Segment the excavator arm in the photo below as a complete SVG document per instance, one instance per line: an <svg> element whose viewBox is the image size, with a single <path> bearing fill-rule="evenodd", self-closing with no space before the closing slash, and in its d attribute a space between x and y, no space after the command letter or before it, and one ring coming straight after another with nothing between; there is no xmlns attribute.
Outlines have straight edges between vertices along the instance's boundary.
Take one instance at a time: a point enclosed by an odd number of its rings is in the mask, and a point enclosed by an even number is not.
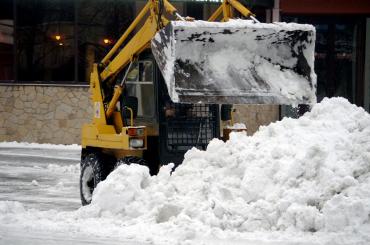
<svg viewBox="0 0 370 245"><path fill-rule="evenodd" d="M139 54L150 47L150 41L158 31L168 24L169 20L165 16L165 14L171 15L177 18L182 18L177 12L176 8L166 0L149 0L129 27L99 64L94 65L90 81L93 92L93 96L95 116L94 119L95 123L104 125L106 124L106 120L112 116L118 101L123 91L125 77L119 86L116 86L109 102L108 105L104 105L104 94L102 91L102 84L105 83L109 86L113 83L117 76L122 70L133 62ZM129 41L128 38L133 31L139 29ZM128 67L126 73L128 72L131 66Z"/></svg>
<svg viewBox="0 0 370 245"><path fill-rule="evenodd" d="M103 105L104 96L101 92L101 83L106 83L110 84L116 77L119 72L130 64L143 51L149 48L151 41L157 32L164 28L170 21L164 16L167 14L175 18L183 21L185 20L182 16L178 14L177 9L167 0L149 0L122 36L120 37L112 48L96 68L92 75L95 77L90 80L96 83L92 87L96 89L94 97L101 102L95 103L96 107L100 107L100 109L95 108L96 115L105 110L105 115L100 116L99 121L103 120L102 124L106 124L106 119L112 116L116 105L122 93L123 83L116 87L108 105L105 109ZM209 19L209 21L214 21L221 17L223 21L227 21L233 17L234 8L246 17L254 16L251 11L235 0L225 0ZM139 29L132 38L128 41L127 40L131 33L138 28ZM123 47L125 40L127 43ZM145 23L140 26L143 21Z"/></svg>
<svg viewBox="0 0 370 245"><path fill-rule="evenodd" d="M172 15L176 17L178 16L176 8L166 0L150 0L145 6L126 31L117 42L108 54L104 58L101 63L101 66L105 67L100 74L101 81L106 81L110 78L114 78L118 73L138 56L141 52L150 47L150 41L159 30L168 24L169 20L164 15L163 11L168 14ZM120 86L116 87L112 98L106 111L106 117L109 118L112 114L122 92L123 86L121 82ZM130 41L117 53L118 50L126 40L133 30L135 30L142 21L146 21L144 23ZM111 61L110 59L115 55L115 56ZM148 17L144 19L147 15Z"/></svg>
<svg viewBox="0 0 370 245"><path fill-rule="evenodd" d="M103 124L114 114L117 103L123 91L126 78L132 63L142 51L150 47L165 80L171 99L175 102L207 103L282 104L315 103L316 99L315 95L316 87L316 77L313 70L313 60L315 33L314 27L307 25L276 23L272 24L258 23L253 14L237 0L224 0L220 6L211 16L208 21L187 21L178 14L176 8L166 0L149 0L140 13L99 65L95 64L91 77L91 88L93 88L93 97L96 123ZM105 95L102 91L102 84L112 87L116 83L117 75L126 67L126 73L120 84L114 88L113 94ZM238 11L243 17L249 17L253 20L232 20ZM170 15L181 21L170 21L165 15ZM138 30L129 41L128 39L134 30Z"/></svg>
<svg viewBox="0 0 370 245"><path fill-rule="evenodd" d="M94 116L91 124L85 124L82 129L82 144L83 148L90 147L97 147L106 151L112 151L106 149L117 149L111 152L118 159L128 155L131 156L142 157L143 150L145 150L147 145L147 131L145 126L134 127L133 122L133 109L127 108L131 112L130 121L130 125L125 125L120 111L115 110L117 103L120 99L128 73L134 61L142 51L150 47L150 42L154 35L170 21L166 19L165 14L177 15L176 9L166 0L149 0L143 9L129 27L99 64L94 63L90 79L90 89L92 97ZM119 74L126 68L125 75L119 84L115 85ZM136 33L129 38L134 31Z"/></svg>
<svg viewBox="0 0 370 245"><path fill-rule="evenodd" d="M158 31L168 24L169 20L165 17L165 13L172 15L175 17L179 16L175 7L166 0L158 1L160 0L150 0L144 7L132 23L106 56L102 60L100 65L104 67L104 69L101 73L101 78L103 82L110 77L116 74L139 54L144 50L150 47L150 41ZM137 28L142 21L146 21L144 23L129 42L118 52L117 51L121 48L123 43L127 40L128 36Z"/></svg>
<svg viewBox="0 0 370 245"><path fill-rule="evenodd" d="M230 19L234 18L234 14L235 10L242 14L245 17L249 17L254 20L256 21L255 16L251 11L236 0L226 0L222 2L222 3L219 7L211 16L208 20L209 21L215 21L220 18L222 22L227 21Z"/></svg>

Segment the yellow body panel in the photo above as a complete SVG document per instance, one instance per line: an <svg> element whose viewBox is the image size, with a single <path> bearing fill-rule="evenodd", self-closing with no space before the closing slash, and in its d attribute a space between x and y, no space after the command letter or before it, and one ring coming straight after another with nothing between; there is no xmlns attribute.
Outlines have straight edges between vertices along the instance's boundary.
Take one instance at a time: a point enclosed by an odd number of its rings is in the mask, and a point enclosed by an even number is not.
<svg viewBox="0 0 370 245"><path fill-rule="evenodd" d="M146 149L147 145L146 136L147 138L146 131L146 127L139 127L144 129L144 134L141 136L136 136L132 137L128 135L126 131L129 127L123 127L121 133L117 134L114 126L110 125L103 125L85 124L82 129L82 148L91 147L97 147L113 149L120 149L128 151L141 151ZM140 148L134 148L130 147L129 142L130 138L140 139L144 139L144 146Z"/></svg>
<svg viewBox="0 0 370 245"><path fill-rule="evenodd" d="M102 94L98 71L97 66L97 64L94 64L90 79L90 92L92 97L93 107L93 124L98 125L107 125L107 124L104 107Z"/></svg>

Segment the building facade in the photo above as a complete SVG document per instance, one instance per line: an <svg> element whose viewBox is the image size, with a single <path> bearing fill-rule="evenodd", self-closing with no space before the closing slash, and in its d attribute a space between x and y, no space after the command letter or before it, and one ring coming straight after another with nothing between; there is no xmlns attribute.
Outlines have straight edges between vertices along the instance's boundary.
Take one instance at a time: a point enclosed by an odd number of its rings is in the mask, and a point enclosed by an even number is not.
<svg viewBox="0 0 370 245"><path fill-rule="evenodd" d="M1 0L0 5L0 141L22 141L46 143L80 143L80 129L82 124L89 121L92 116L91 104L89 100L88 81L93 63L99 61L131 23L146 1L120 0ZM247 0L242 2L251 8L262 22L270 22L279 20L314 24L317 30L316 55L315 69L318 76L318 98L337 96L343 96L369 111L370 103L370 1L355 1L355 3L342 0L333 1L323 0ZM267 124L289 114L292 110L284 107L265 105L263 106L237 106L236 120L246 123L250 133L256 131L259 125ZM220 3L216 0L202 1L189 1L171 0L182 15L195 17L197 19L207 19Z"/></svg>
<svg viewBox="0 0 370 245"><path fill-rule="evenodd" d="M315 53L315 70L317 74L318 80L317 96L319 101L324 97L328 97L339 96L347 98L350 102L363 107L369 112L370 102L369 98L370 94L369 86L370 80L370 20L370 1L320 0L280 0L280 16L282 21L290 22L307 23L313 24L316 28L317 34Z"/></svg>

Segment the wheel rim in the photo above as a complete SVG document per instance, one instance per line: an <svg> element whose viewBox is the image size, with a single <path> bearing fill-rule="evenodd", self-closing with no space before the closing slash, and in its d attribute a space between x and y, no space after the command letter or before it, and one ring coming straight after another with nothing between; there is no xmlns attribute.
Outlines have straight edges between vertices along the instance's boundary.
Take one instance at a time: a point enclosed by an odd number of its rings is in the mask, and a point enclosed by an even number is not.
<svg viewBox="0 0 370 245"><path fill-rule="evenodd" d="M92 195L94 188L94 181L93 170L91 166L87 166L84 171L82 177L82 193L83 197L86 201L86 202L90 203L92 199Z"/></svg>

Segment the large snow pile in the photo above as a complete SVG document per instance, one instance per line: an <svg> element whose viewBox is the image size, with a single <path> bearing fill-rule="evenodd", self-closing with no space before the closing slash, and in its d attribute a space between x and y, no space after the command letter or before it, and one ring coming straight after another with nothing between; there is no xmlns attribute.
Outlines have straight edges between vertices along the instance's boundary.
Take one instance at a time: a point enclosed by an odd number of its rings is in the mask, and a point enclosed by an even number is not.
<svg viewBox="0 0 370 245"><path fill-rule="evenodd" d="M86 234L90 236L108 237L112 240L122 239L152 244L328 244L370 244L370 115L360 108L342 98L325 99L299 119L286 119L262 128L253 136L249 137L242 133L231 134L231 139L225 143L215 139L209 145L206 151L192 149L186 153L184 162L171 175L171 165L162 167L158 176L150 176L146 168L138 165L122 166L110 174L106 180L98 185L93 195L92 204L71 212L67 211L26 209L20 202L0 201L0 235L2 226L13 227L25 231L62 232L70 234Z"/></svg>
<svg viewBox="0 0 370 245"><path fill-rule="evenodd" d="M241 232L266 230L305 231L335 231L356 230L369 224L370 210L370 115L342 98L325 99L299 119L286 118L281 121L262 128L252 137L239 133L232 134L230 140L225 143L216 139L209 144L206 151L194 149L187 152L183 164L170 174L171 166L163 167L158 176L151 177L145 167L134 165L120 167L98 186L94 193L92 203L87 209L93 210L96 215L106 217L116 217L127 224L165 224L169 227L175 228L194 227L188 236L192 237L210 228L219 228L220 230Z"/></svg>

